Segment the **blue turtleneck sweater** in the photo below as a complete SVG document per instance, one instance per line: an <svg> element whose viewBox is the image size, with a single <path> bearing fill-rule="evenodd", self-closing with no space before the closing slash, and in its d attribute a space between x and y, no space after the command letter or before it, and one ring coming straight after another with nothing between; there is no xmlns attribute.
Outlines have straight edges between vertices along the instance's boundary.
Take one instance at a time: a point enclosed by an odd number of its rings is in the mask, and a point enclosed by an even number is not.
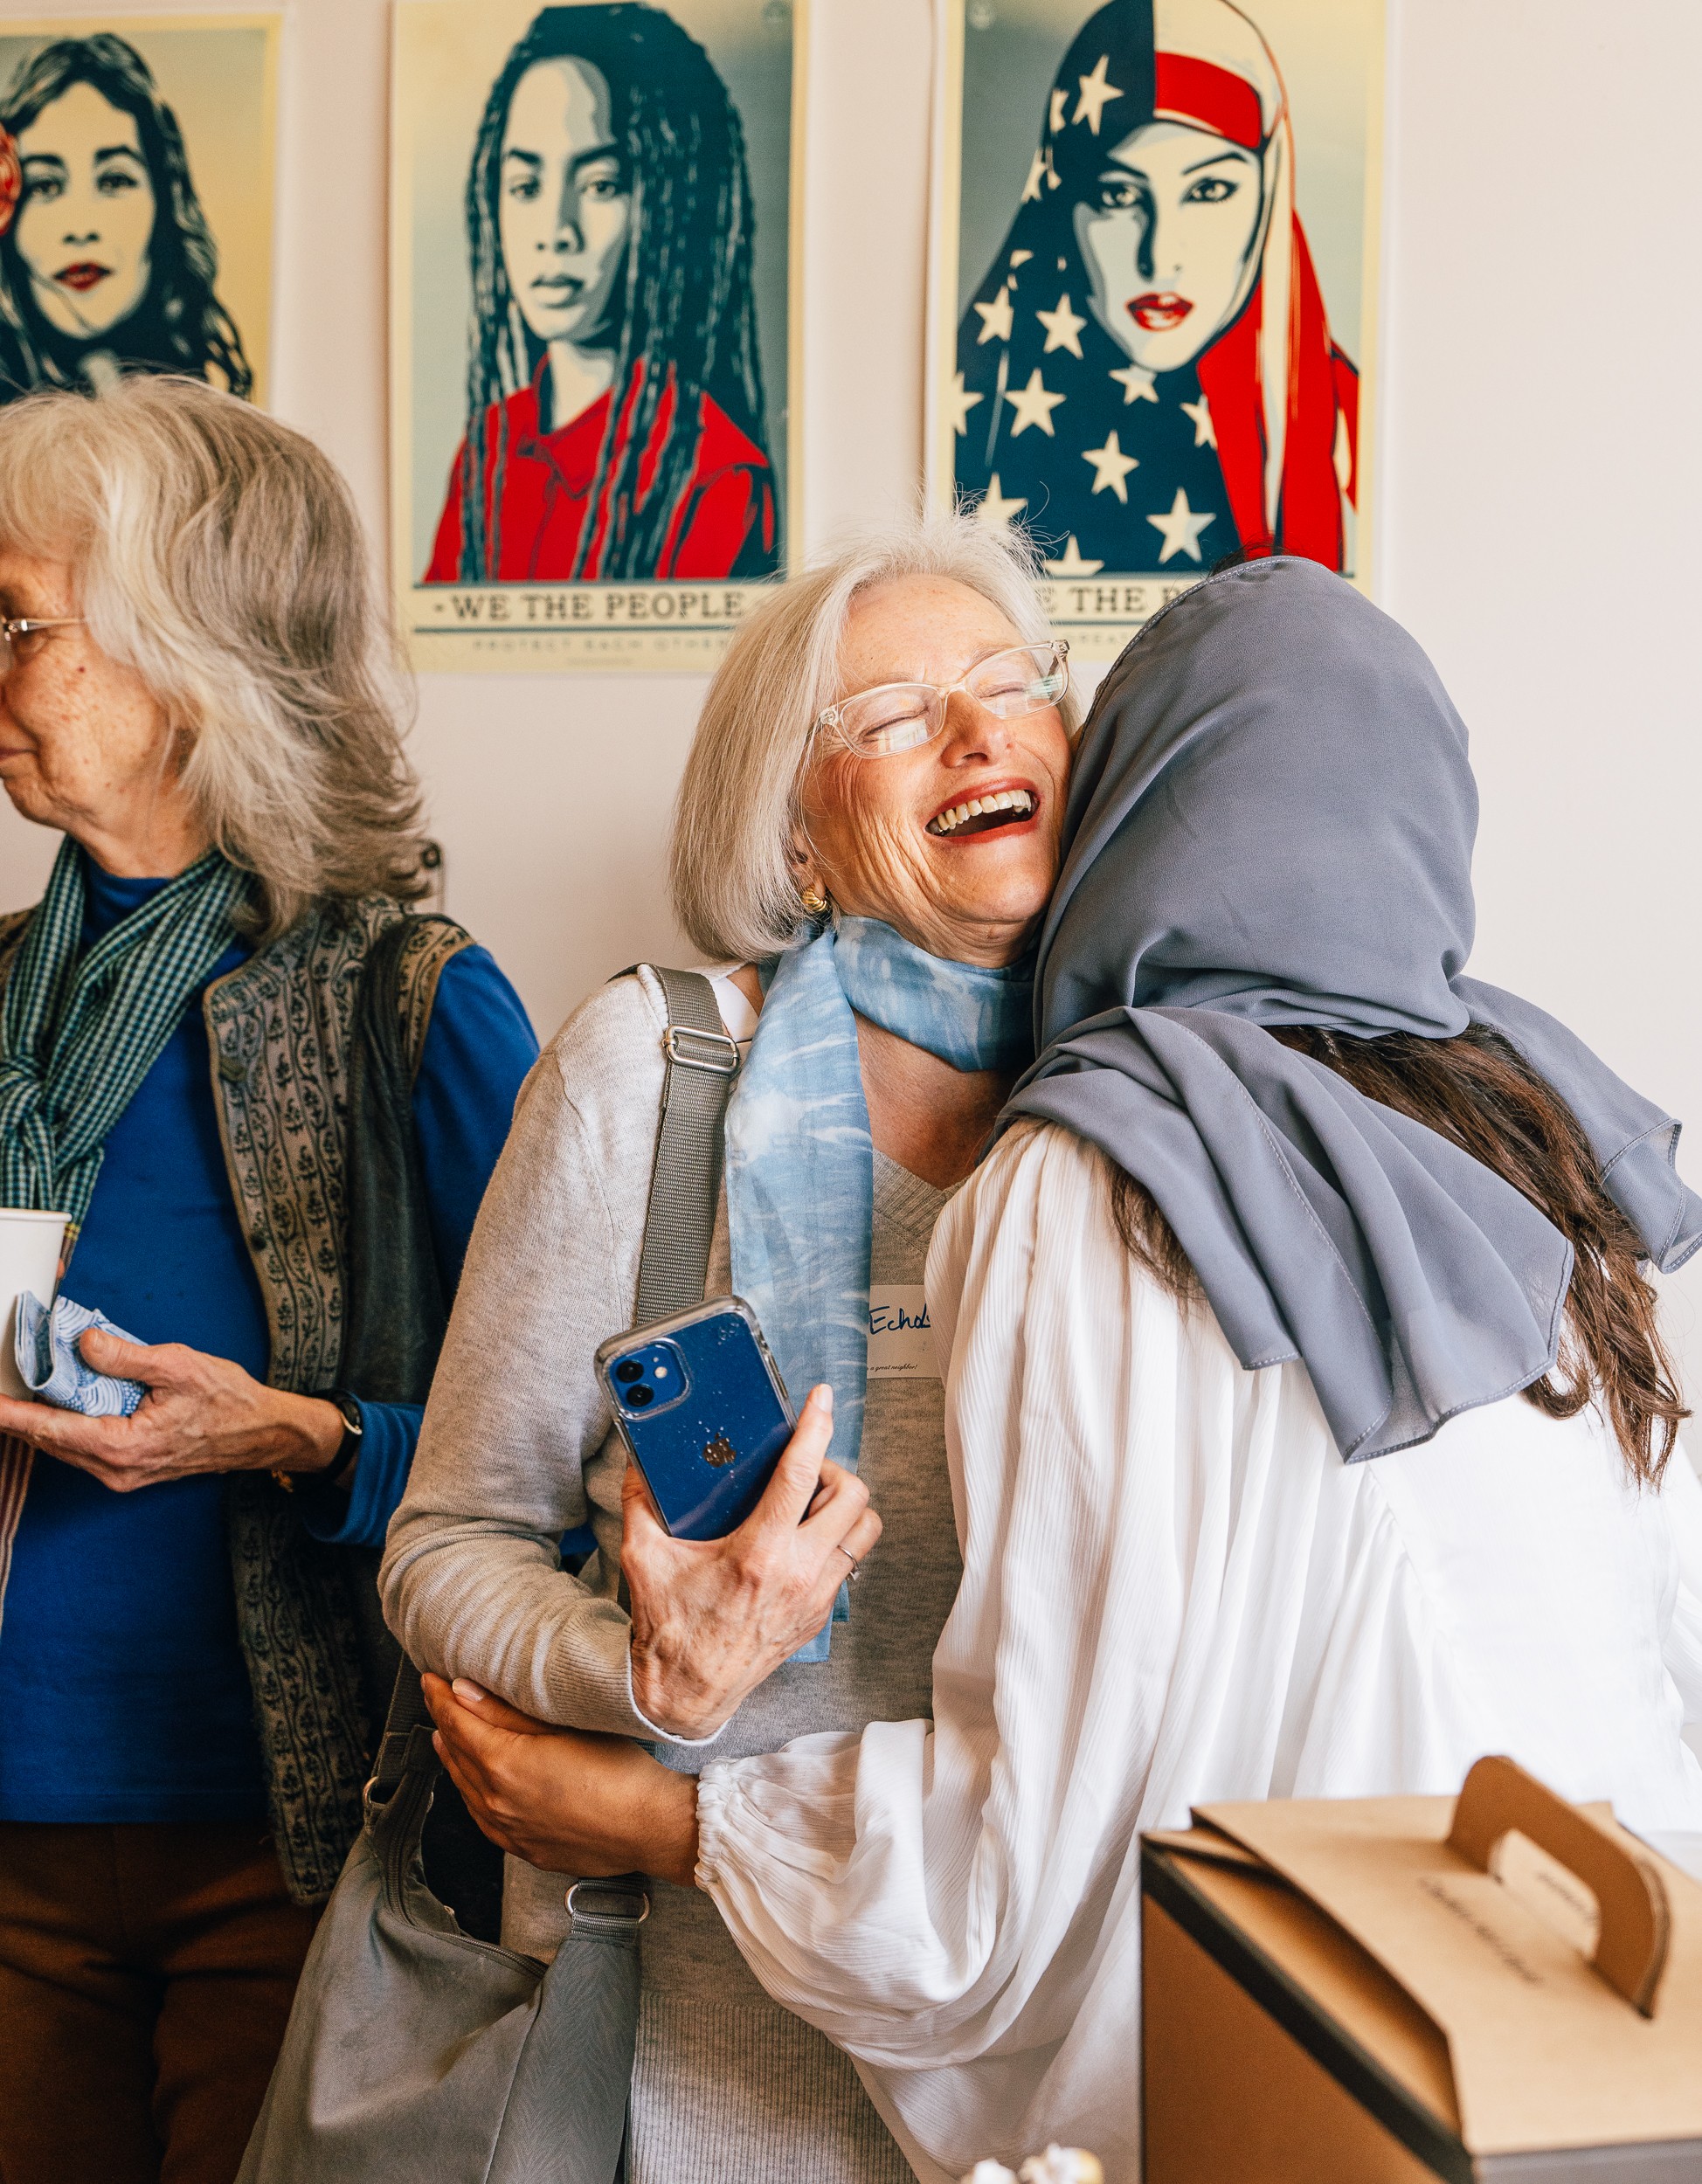
<svg viewBox="0 0 1702 2184"><path fill-rule="evenodd" d="M120 1496L75 1468L38 1455L22 1515L0 1621L0 1821L127 1822L259 1818L265 1803L253 1703L237 1632L219 1477L194 1476ZM233 1361L264 1379L270 1352L264 1302L232 1197L213 1095L204 1019L198 995L108 1137L98 1180L64 1289L146 1344L177 1342ZM456 1282L476 1213L537 1045L519 999L485 950L474 947L452 958L442 971L412 1101L436 1248L446 1285ZM303 1517L325 1538L377 1545L405 1485L422 1415L417 1407L363 1404L363 1444L351 1493L303 1497ZM163 881L114 878L86 860L86 945L141 905ZM208 981L236 970L250 951L233 945Z"/></svg>

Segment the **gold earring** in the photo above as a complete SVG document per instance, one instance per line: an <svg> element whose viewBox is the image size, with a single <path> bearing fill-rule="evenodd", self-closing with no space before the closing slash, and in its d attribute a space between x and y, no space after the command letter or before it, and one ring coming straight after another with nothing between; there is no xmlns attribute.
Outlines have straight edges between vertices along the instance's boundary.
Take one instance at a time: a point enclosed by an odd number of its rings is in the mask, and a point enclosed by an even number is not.
<svg viewBox="0 0 1702 2184"><path fill-rule="evenodd" d="M801 906L811 917L823 917L831 908L830 899L819 882L813 882L800 893Z"/></svg>

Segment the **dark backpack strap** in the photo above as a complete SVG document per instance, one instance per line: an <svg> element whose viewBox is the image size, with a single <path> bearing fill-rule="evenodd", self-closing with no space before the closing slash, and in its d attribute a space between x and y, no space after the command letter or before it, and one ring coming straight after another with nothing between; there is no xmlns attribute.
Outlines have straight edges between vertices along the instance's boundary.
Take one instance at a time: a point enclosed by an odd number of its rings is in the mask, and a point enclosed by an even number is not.
<svg viewBox="0 0 1702 2184"><path fill-rule="evenodd" d="M719 1193L724 1112L739 1063L738 1044L725 1032L710 982L699 973L651 966L663 990L668 1019L663 1039L666 1068L658 1136L639 1277L634 1324L644 1326L702 1303Z"/></svg>
<svg viewBox="0 0 1702 2184"><path fill-rule="evenodd" d="M419 1767L435 1771L438 1764L430 1742L434 1725L425 1700L419 1671L404 1657L397 1676L367 1794L377 1803L386 1803L406 1773Z"/></svg>
<svg viewBox="0 0 1702 2184"><path fill-rule="evenodd" d="M410 914L398 919L376 938L365 958L350 1027L346 1194L348 1246L340 1384L372 1401L415 1405L425 1403L447 1324L450 1303L437 1264L426 1188L412 1109L414 1082L442 964L471 943L469 936L446 917Z"/></svg>
<svg viewBox="0 0 1702 2184"><path fill-rule="evenodd" d="M471 942L449 919L410 914L396 920L376 938L365 959L350 1026L346 1190L348 1250L339 1383L370 1401L413 1405L425 1403L447 1324L449 1300L438 1267L424 1171L412 1113L412 1091L442 964ZM377 1590L381 1551L361 1547L341 1550L349 1571L361 1645L363 1679L370 1719L389 1710L374 1764L371 1795L385 1802L411 1767L435 1767L431 1723L418 1675L385 1627ZM464 1932L491 1943L499 1938L503 1867L501 1851L479 1831L454 1786L440 1780L421 1833L426 1882L440 1900L453 1903Z"/></svg>

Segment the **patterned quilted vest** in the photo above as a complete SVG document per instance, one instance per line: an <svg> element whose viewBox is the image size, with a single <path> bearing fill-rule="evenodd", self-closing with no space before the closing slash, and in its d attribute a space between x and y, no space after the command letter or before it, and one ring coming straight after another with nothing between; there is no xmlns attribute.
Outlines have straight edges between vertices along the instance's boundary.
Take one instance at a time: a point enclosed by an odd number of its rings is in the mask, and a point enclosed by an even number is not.
<svg viewBox="0 0 1702 2184"><path fill-rule="evenodd" d="M337 1384L342 1358L349 1261L345 1185L349 1169L350 1030L366 955L379 935L407 914L391 898L324 899L281 936L207 990L204 1004L227 1175L268 1314L271 1385L305 1393ZM361 1822L361 1794L374 1744L372 1555L315 1541L301 1523L292 1497L264 1473L232 1473L227 1480L227 1524L239 1624L267 1770L272 1828L286 1879L298 1901L316 1902L329 1895ZM442 967L471 937L444 919L421 919L400 950L397 990L403 1051L417 1069ZM0 1476L0 1585L28 1476L14 1460L10 1495ZM0 987L2 991L30 913L0 919Z"/></svg>

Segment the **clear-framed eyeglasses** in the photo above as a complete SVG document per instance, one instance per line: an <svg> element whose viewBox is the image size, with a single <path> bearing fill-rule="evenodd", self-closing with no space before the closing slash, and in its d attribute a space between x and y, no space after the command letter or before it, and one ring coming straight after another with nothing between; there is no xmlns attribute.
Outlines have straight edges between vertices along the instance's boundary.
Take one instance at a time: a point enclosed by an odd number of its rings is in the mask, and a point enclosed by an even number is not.
<svg viewBox="0 0 1702 2184"><path fill-rule="evenodd" d="M1068 643L1062 639L1005 648L978 661L949 687L919 681L893 682L862 690L823 710L813 725L817 732L833 731L855 755L870 757L901 753L936 739L944 729L950 697L960 691L998 720L1018 719L1058 704L1069 689Z"/></svg>
<svg viewBox="0 0 1702 2184"><path fill-rule="evenodd" d="M16 618L0 619L0 675L6 674L21 660L29 659L38 647L31 640L48 632L84 625L85 617L48 619Z"/></svg>

